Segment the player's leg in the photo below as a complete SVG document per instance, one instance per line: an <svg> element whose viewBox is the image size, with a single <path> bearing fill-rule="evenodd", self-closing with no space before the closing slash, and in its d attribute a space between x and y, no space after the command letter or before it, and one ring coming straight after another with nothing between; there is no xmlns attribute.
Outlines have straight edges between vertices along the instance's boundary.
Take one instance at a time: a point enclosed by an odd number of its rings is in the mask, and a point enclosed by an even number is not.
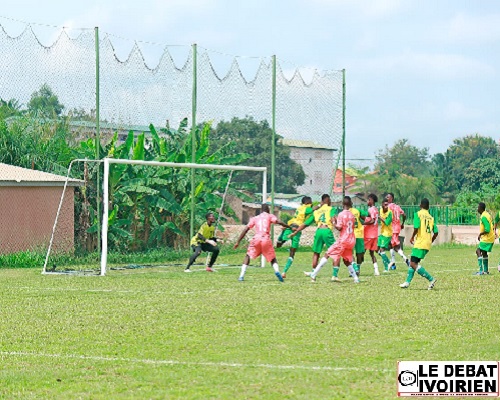
<svg viewBox="0 0 500 400"><path fill-rule="evenodd" d="M399 286L402 288L408 288L410 285L413 278L419 262L420 262L420 258L419 258L415 255L412 253L410 261L410 265L409 265L407 274L406 281Z"/></svg>
<svg viewBox="0 0 500 400"><path fill-rule="evenodd" d="M479 270L474 274L478 275L482 275L483 273L483 255L479 246L476 250L478 265Z"/></svg>
<svg viewBox="0 0 500 400"><path fill-rule="evenodd" d="M355 283L359 283L358 272L357 270L356 272L352 265L353 258L352 253L352 249L346 248L345 248L342 254L342 257L343 261L347 268L351 277L353 278L354 282Z"/></svg>
<svg viewBox="0 0 500 400"><path fill-rule="evenodd" d="M283 277L286 277L286 274L293 263L294 259L294 257L299 246L301 234L301 232L298 233L298 234L291 238L291 246L289 254L289 257L286 263L284 268Z"/></svg>
<svg viewBox="0 0 500 400"><path fill-rule="evenodd" d="M218 246L214 246L210 244L206 243L202 243L201 247L203 251L211 253L211 255L209 263L206 267L207 272L213 272L213 268L212 268L216 261L219 254L220 250Z"/></svg>
<svg viewBox="0 0 500 400"><path fill-rule="evenodd" d="M276 276L280 282L283 282L283 278L282 275L279 270L279 266L276 257L275 249L274 249L272 241L269 239L262 239L261 242L262 254L266 259L269 263L270 262L273 268L274 272Z"/></svg>
<svg viewBox="0 0 500 400"><path fill-rule="evenodd" d="M239 279L237 280L242 281L244 280L244 278L246 270L247 269L250 262L250 257L247 252L244 258L240 273Z"/></svg>
<svg viewBox="0 0 500 400"><path fill-rule="evenodd" d="M353 262L352 265L358 277L360 274L360 267L364 260L365 247L365 243L363 238L356 238L355 248L354 248L356 255L356 262Z"/></svg>
<svg viewBox="0 0 500 400"><path fill-rule="evenodd" d="M319 272L327 262L328 258L327 254L318 261L319 257L320 254L316 253L313 254L316 258L316 264L314 267L312 272L308 272L304 271L304 275L311 277L311 280L314 281Z"/></svg>
<svg viewBox="0 0 500 400"><path fill-rule="evenodd" d="M492 251L493 243L489 243L481 242L479 244L477 253L480 253L478 257L478 265L479 263L479 259L481 259L482 269L482 274L489 274L489 260L488 253ZM480 265L480 270L479 274L481 274L481 267Z"/></svg>
<svg viewBox="0 0 500 400"><path fill-rule="evenodd" d="M184 271L186 272L190 272L190 268L195 261L197 257L201 254L202 250L201 244L197 246L193 245L191 247L193 251L192 255L191 255L188 263L187 266Z"/></svg>
<svg viewBox="0 0 500 400"><path fill-rule="evenodd" d="M390 263L389 259L385 253L386 249L390 248L390 242L391 238L386 236L380 235L378 239L378 253L382 259L384 266L384 272L388 272L389 270L389 263Z"/></svg>

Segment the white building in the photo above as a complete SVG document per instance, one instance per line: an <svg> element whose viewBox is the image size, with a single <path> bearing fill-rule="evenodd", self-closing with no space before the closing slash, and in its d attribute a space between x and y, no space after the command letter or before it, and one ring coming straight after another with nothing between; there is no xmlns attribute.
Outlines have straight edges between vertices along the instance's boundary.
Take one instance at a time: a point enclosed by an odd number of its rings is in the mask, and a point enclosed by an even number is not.
<svg viewBox="0 0 500 400"><path fill-rule="evenodd" d="M282 143L290 148L291 152L291 158L302 166L306 176L304 184L297 188L298 193L306 195L329 193L332 191L333 179L333 172L336 166L336 155L337 149L330 148L310 141L299 140L283 139Z"/></svg>

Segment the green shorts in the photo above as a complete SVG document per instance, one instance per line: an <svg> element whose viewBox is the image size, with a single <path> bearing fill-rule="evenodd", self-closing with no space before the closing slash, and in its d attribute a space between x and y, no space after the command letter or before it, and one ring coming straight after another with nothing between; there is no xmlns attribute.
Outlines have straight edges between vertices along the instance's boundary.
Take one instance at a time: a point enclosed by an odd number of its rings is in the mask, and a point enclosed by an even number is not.
<svg viewBox="0 0 500 400"><path fill-rule="evenodd" d="M355 247L355 253L358 254L364 254L365 252L365 247L364 238L356 238Z"/></svg>
<svg viewBox="0 0 500 400"><path fill-rule="evenodd" d="M325 244L328 249L335 241L332 230L325 228L318 228L316 231L312 248L313 252L318 254L322 252L324 246Z"/></svg>
<svg viewBox="0 0 500 400"><path fill-rule="evenodd" d="M297 249L299 246L301 236L302 232L298 232L295 236L290 239L289 235L295 232L291 229L287 228L287 229L283 230L278 239L278 242L283 242L283 243L289 240L291 240L291 248Z"/></svg>
<svg viewBox="0 0 500 400"><path fill-rule="evenodd" d="M393 238L387 236L379 235L377 244L379 248L381 248L390 249L391 239Z"/></svg>
<svg viewBox="0 0 500 400"><path fill-rule="evenodd" d="M412 250L410 258L418 258L419 260L419 261L425 258L426 254L430 251L429 250L423 249L419 249L414 247ZM418 262L417 260L416 262Z"/></svg>
<svg viewBox="0 0 500 400"><path fill-rule="evenodd" d="M481 251L490 252L492 251L493 245L495 243L480 242L478 247Z"/></svg>

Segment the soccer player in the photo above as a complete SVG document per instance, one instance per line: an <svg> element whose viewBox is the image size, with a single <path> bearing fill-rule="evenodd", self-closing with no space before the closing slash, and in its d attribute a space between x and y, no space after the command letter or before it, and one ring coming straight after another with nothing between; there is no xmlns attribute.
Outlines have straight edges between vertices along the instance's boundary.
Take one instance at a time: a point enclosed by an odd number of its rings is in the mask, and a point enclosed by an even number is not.
<svg viewBox="0 0 500 400"><path fill-rule="evenodd" d="M289 252L289 257L284 268L282 276L284 278L286 278L286 273L292 265L297 248L298 250L301 234L301 232L291 238L290 236L293 232L293 228L297 228L304 223L304 222L313 212L312 203L312 199L308 196L304 196L302 199L302 204L297 209L293 218L288 221L288 224L291 228L284 229L280 235L277 241L277 248L282 247L285 242L290 239L291 241L291 246Z"/></svg>
<svg viewBox="0 0 500 400"><path fill-rule="evenodd" d="M356 208L352 207L349 211L354 215L355 219L354 233L355 235L356 241L354 250L356 255L356 261L352 263L353 267L359 277L360 274L360 267L364 260L365 247L364 242L364 227L362 222L368 215L367 211L363 210L359 210Z"/></svg>
<svg viewBox="0 0 500 400"><path fill-rule="evenodd" d="M500 224L500 210L498 211L497 212L494 220L495 226L494 224L495 237L498 238L499 238L499 232L498 234L497 229L497 228ZM500 273L500 259L497 268ZM499 243L500 243L500 239L499 239Z"/></svg>
<svg viewBox="0 0 500 400"><path fill-rule="evenodd" d="M379 212L375 204L378 202L378 197L373 193L368 196L367 204L368 206L368 216L364 222L364 243L365 251L369 250L371 258L373 263L374 269L374 275L376 276L380 275L376 258L375 253L378 249L377 243L378 235L378 228Z"/></svg>
<svg viewBox="0 0 500 400"><path fill-rule="evenodd" d="M486 207L485 203L481 202L478 205L477 211L480 215L480 232L478 237L479 243L476 253L478 258L478 262L479 270L475 275L485 275L489 274L488 265L488 253L491 252L494 243L495 237L495 233L493 227L493 223L491 215L486 211Z"/></svg>
<svg viewBox="0 0 500 400"><path fill-rule="evenodd" d="M349 211L352 207L352 202L350 196L345 196L343 200L343 211L334 219L335 227L340 233L339 240L329 247L326 253L312 273L310 272L305 272L305 276L310 276L312 282L316 282L316 277L323 266L328 262L328 258L333 258L333 275L331 280L335 282L340 282L338 275L340 264L340 260L343 259L344 263L347 267L350 275L353 279L355 283L359 283L359 279L352 265L353 257L353 251L356 241L354 230L355 223L356 221L354 215Z"/></svg>
<svg viewBox="0 0 500 400"><path fill-rule="evenodd" d="M191 272L190 268L202 251L212 253L209 263L206 267L206 271L213 272L213 266L218 256L220 250L217 245L217 239L215 236L215 218L214 213L210 212L205 215L206 222L202 224L198 231L191 240L191 246L193 253L190 258L187 266L184 272Z"/></svg>
<svg viewBox="0 0 500 400"><path fill-rule="evenodd" d="M321 204L319 208L312 213L296 231L289 235L293 237L306 228L314 223L318 224L315 234L312 248L313 252L312 269L314 270L318 264L319 257L325 245L328 249L335 241L333 230L335 213L335 209L331 205L331 197L327 194L323 194Z"/></svg>
<svg viewBox="0 0 500 400"><path fill-rule="evenodd" d="M242 266L239 281L243 281L245 273L251 259L254 259L261 255L265 257L268 262L271 262L273 268L276 276L283 283L283 279L279 269L274 248L270 236L271 224L278 224L286 228L291 228L283 222L278 220L276 216L270 213L269 205L265 204L262 204L260 214L251 218L248 224L240 235L234 247L234 249L238 248L239 244L243 238L250 229L254 228L255 234L251 240L246 253Z"/></svg>
<svg viewBox="0 0 500 400"><path fill-rule="evenodd" d="M404 228L404 223L406 219L406 215L400 206L394 203L394 193L388 193L387 197L389 204L389 208L392 212L392 231L391 247L390 251L391 255L391 261L389 265L389 269L396 269L395 251L403 258L406 264L407 259L402 250L400 241L399 237L401 232Z"/></svg>
<svg viewBox="0 0 500 400"><path fill-rule="evenodd" d="M387 205L389 204L387 198L385 198L380 209L379 214L379 219L381 222L381 227L380 234L378 237L378 248L377 253L381 256L384 266L384 273L389 272L389 265L390 261L385 252L390 249L390 245L392 238L392 212Z"/></svg>
<svg viewBox="0 0 500 400"><path fill-rule="evenodd" d="M438 229L433 217L429 214L429 200L426 198L422 198L420 205L420 211L414 214L414 231L409 243L414 245L412 251L406 281L399 286L402 288L408 288L414 276L415 271L430 282L428 288L430 290L434 288L436 281L425 269L419 262L426 256L432 244L438 235Z"/></svg>

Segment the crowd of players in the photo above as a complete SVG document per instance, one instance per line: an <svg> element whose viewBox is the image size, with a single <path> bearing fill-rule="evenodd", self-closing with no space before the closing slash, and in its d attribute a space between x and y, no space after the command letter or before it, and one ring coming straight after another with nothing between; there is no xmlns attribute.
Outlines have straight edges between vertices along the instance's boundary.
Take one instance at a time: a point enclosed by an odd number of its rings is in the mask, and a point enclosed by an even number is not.
<svg viewBox="0 0 500 400"><path fill-rule="evenodd" d="M380 209L376 207L379 198L374 193L368 196L367 211L354 208L350 196L343 197L342 211L337 214L328 194L324 194L319 205L313 206L310 196L304 196L293 218L287 223L280 221L270 210L267 204L261 205L261 213L251 219L238 238L234 248L238 248L241 241L250 229L254 229L254 235L249 244L238 279L243 282L250 260L262 256L271 264L278 279L283 282L299 247L302 231L312 225L316 225L313 246L312 270L304 272L314 283L319 272L331 257L333 263L332 282L341 282L338 276L341 260L345 264L354 283L359 283L360 270L366 251L370 253L374 275L380 275L376 254L382 259L384 274L396 268L396 253L400 256L408 268L407 278L399 287L408 288L413 279L415 272L427 280L429 290L434 288L436 280L421 264L438 235L438 227L429 211L429 199L423 198L420 203L420 210L414 214L413 231L410 242L413 246L409 259L404 253L399 239L407 216L402 208L394 202L394 194L389 193L384 196ZM479 269L475 274L482 275L489 274L488 261L488 254L492 249L497 233L497 227L500 223L500 211L496 213L494 222L484 203L479 203L480 225L479 244L476 251ZM219 252L215 235L215 218L213 213L207 213L205 222L191 241L193 253L184 272L190 272L190 267L202 251L213 253L205 269L211 273ZM278 224L284 227L277 241L277 247L281 247L285 242L290 241L290 251L283 273L280 272L274 247L270 236L272 224ZM340 232L336 241L333 232L334 229ZM326 253L320 257L326 247ZM390 258L386 253L390 250Z"/></svg>

